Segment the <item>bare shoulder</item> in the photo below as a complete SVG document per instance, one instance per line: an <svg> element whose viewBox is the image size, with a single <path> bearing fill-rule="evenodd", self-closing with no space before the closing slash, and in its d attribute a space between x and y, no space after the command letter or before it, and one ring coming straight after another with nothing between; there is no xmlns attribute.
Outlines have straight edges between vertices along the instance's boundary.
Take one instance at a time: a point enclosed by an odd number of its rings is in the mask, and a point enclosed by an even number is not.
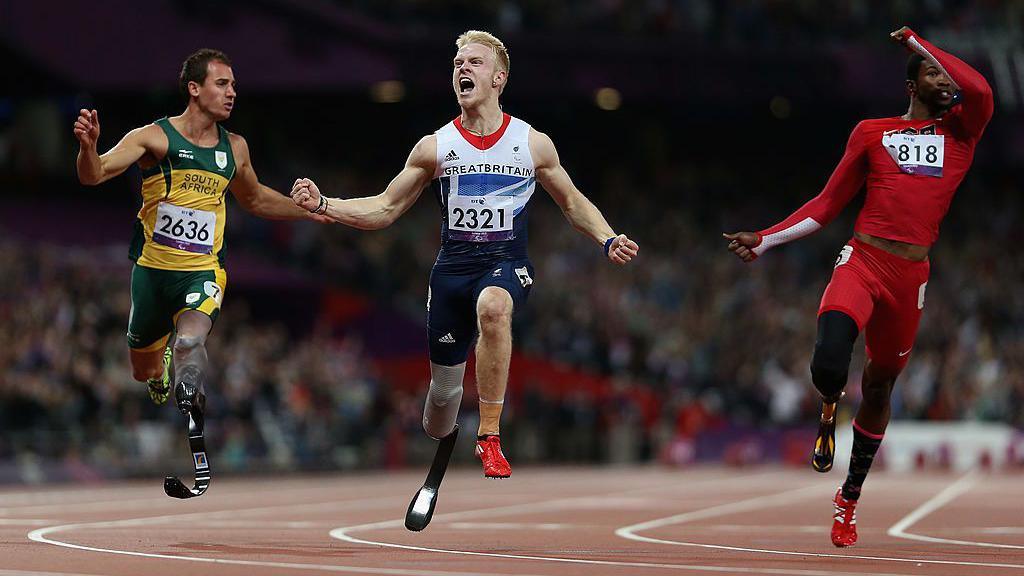
<svg viewBox="0 0 1024 576"><path fill-rule="evenodd" d="M546 134L531 127L529 135L529 141L530 151L534 161L535 166L539 168L546 166L558 164L558 156L552 139Z"/></svg>
<svg viewBox="0 0 1024 576"><path fill-rule="evenodd" d="M229 141L233 150L236 154L240 152L247 153L248 147L246 139L238 133L228 132Z"/></svg>
<svg viewBox="0 0 1024 576"><path fill-rule="evenodd" d="M123 139L124 144L141 147L144 151L139 161L141 167L147 168L161 160L167 153L169 142L166 134L155 122L135 129L128 132Z"/></svg>
<svg viewBox="0 0 1024 576"><path fill-rule="evenodd" d="M162 148L166 150L168 143L167 137L163 130L156 123L152 123L133 129L126 134L125 139L136 142L144 147L149 151Z"/></svg>
<svg viewBox="0 0 1024 576"><path fill-rule="evenodd" d="M432 171L436 165L437 157L437 140L435 134L431 134L421 138L412 149L407 163L411 166L415 166Z"/></svg>
<svg viewBox="0 0 1024 576"><path fill-rule="evenodd" d="M249 161L249 149L246 139L242 136L232 132L228 132L229 141L236 164L240 167L248 166Z"/></svg>

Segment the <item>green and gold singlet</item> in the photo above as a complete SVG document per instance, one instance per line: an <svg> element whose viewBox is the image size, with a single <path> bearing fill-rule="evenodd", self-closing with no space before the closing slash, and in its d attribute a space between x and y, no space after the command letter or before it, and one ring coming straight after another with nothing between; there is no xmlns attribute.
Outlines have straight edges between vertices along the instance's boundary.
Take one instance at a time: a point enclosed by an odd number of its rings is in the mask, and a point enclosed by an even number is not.
<svg viewBox="0 0 1024 576"><path fill-rule="evenodd" d="M236 168L227 130L219 126L219 140L216 146L207 148L194 145L183 137L165 117L155 122L165 133L168 139L167 154L158 165L143 171L142 193L143 203L138 215L129 255L138 265L163 270L192 271L224 269L225 195Z"/></svg>

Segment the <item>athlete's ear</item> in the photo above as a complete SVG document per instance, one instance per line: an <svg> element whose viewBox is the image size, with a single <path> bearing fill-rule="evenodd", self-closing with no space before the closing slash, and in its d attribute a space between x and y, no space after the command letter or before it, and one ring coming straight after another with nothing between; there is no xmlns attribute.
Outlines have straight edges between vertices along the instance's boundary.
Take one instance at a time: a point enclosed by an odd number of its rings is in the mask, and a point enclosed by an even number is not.
<svg viewBox="0 0 1024 576"><path fill-rule="evenodd" d="M199 89L200 88L198 83L191 80L188 84L188 90L190 95L194 97L199 97Z"/></svg>
<svg viewBox="0 0 1024 576"><path fill-rule="evenodd" d="M905 88L908 95L912 97L916 94L917 91L916 82L909 79L905 81Z"/></svg>
<svg viewBox="0 0 1024 576"><path fill-rule="evenodd" d="M503 70L498 70L492 80L492 87L497 87L500 83L504 83L507 78L507 72Z"/></svg>

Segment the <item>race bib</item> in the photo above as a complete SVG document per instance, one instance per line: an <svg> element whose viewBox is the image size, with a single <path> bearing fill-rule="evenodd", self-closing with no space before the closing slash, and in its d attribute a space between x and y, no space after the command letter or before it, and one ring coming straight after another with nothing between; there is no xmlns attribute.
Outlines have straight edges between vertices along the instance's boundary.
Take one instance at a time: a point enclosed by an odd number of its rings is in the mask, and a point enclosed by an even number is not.
<svg viewBox="0 0 1024 576"><path fill-rule="evenodd" d="M895 133L883 135L882 143L901 171L908 174L923 175L938 177L942 176L944 156L944 135L919 135Z"/></svg>
<svg viewBox="0 0 1024 576"><path fill-rule="evenodd" d="M450 194L448 200L448 228L452 239L479 242L506 240L511 239L513 232L514 206L515 196L463 196L456 194Z"/></svg>
<svg viewBox="0 0 1024 576"><path fill-rule="evenodd" d="M211 254L213 250L214 231L216 230L216 214L205 210L183 208L169 203L159 203L157 211L157 216L152 238L155 243L185 251L201 254Z"/></svg>

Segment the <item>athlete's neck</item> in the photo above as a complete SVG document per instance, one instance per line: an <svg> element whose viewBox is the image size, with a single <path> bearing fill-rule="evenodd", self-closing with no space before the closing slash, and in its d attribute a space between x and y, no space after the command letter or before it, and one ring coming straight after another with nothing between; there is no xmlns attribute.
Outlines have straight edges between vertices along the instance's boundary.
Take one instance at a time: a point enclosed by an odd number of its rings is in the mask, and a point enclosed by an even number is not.
<svg viewBox="0 0 1024 576"><path fill-rule="evenodd" d="M495 133L500 129L503 123L503 113L495 100L493 103L472 108L463 108L460 120L463 128L474 134L482 137Z"/></svg>
<svg viewBox="0 0 1024 576"><path fill-rule="evenodd" d="M912 96L909 104L907 113L903 115L902 119L909 120L925 120L934 119L941 115L946 110L933 110L926 104L917 98Z"/></svg>
<svg viewBox="0 0 1024 576"><path fill-rule="evenodd" d="M190 105L181 115L169 119L177 131L189 141L198 146L214 146L219 140L219 134L217 128L217 122L213 118Z"/></svg>

